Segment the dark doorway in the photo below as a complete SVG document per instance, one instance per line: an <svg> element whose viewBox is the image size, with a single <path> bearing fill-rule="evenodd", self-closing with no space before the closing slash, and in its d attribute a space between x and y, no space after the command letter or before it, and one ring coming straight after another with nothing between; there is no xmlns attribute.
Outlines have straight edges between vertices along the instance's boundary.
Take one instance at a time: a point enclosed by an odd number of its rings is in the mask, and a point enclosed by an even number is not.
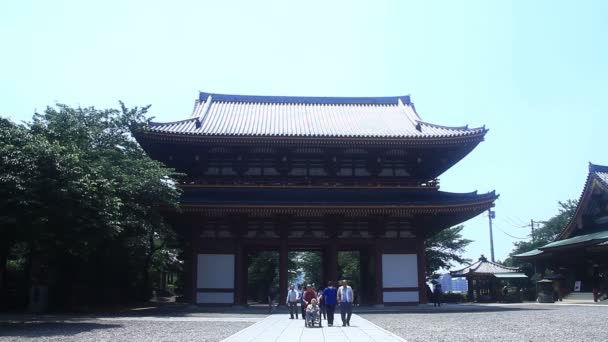
<svg viewBox="0 0 608 342"><path fill-rule="evenodd" d="M275 303L278 299L279 293L279 251L252 251L247 254L248 265L247 270L247 301L249 304L264 303L268 303L269 296Z"/></svg>
<svg viewBox="0 0 608 342"><path fill-rule="evenodd" d="M376 278L374 254L364 247L363 249L345 250L338 252L338 274L340 280L344 279L348 280L350 286L352 287L355 294L355 304L371 304L376 302Z"/></svg>
<svg viewBox="0 0 608 342"><path fill-rule="evenodd" d="M323 264L321 251L293 251L289 253L290 262L289 267L289 272L290 284L298 284L300 288L304 285L304 286L309 284L315 286L317 290L323 287L322 285L323 277Z"/></svg>
<svg viewBox="0 0 608 342"><path fill-rule="evenodd" d="M338 268L339 280L345 279L348 280L349 284L357 294L361 288L361 281L360 283L361 276L360 253L357 249L353 251L340 251L338 254Z"/></svg>

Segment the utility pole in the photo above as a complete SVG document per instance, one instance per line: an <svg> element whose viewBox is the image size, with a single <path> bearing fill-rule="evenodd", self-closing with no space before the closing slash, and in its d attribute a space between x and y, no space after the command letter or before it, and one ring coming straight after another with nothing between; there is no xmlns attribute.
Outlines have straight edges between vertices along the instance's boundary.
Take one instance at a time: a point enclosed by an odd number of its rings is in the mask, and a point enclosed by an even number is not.
<svg viewBox="0 0 608 342"><path fill-rule="evenodd" d="M493 237L492 220L493 219L495 218L495 212L490 209L488 209L489 225L490 234L491 260L493 262L495 262L494 251Z"/></svg>
<svg viewBox="0 0 608 342"><path fill-rule="evenodd" d="M535 223L533 219L531 219L531 225L530 223L531 229L532 244L533 243L535 243L535 238L534 227L534 223Z"/></svg>

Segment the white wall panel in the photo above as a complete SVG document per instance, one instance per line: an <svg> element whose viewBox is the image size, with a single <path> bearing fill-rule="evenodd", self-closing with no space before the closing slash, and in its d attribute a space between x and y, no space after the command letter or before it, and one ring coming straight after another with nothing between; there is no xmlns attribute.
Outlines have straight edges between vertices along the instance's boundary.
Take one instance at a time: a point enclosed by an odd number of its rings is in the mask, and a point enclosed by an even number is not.
<svg viewBox="0 0 608 342"><path fill-rule="evenodd" d="M235 256L232 254L199 254L197 260L197 288L212 288L233 289L235 276L234 272L235 268Z"/></svg>
<svg viewBox="0 0 608 342"><path fill-rule="evenodd" d="M234 292L198 292L196 300L197 304L232 304L234 301Z"/></svg>
<svg viewBox="0 0 608 342"><path fill-rule="evenodd" d="M398 302L419 302L419 291L402 291L388 292L384 291L383 294L383 303Z"/></svg>
<svg viewBox="0 0 608 342"><path fill-rule="evenodd" d="M418 287L418 279L417 254L382 254L382 272L383 286L384 288L397 287Z"/></svg>

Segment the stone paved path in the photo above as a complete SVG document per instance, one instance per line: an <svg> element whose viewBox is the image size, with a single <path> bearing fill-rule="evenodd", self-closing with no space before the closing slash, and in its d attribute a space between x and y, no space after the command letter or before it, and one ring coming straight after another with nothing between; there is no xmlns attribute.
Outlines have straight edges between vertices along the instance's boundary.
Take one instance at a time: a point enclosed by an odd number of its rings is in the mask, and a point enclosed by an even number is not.
<svg viewBox="0 0 608 342"><path fill-rule="evenodd" d="M304 321L301 319L289 319L288 314L273 314L261 321L227 338L222 342L244 342L248 341L281 342L313 341L318 342L324 341L339 342L345 341L354 342L374 341L383 342L390 342L405 341L405 340L379 327L367 320L353 313L350 327L342 327L338 314L335 322L337 326L331 327L327 327L327 321L323 321L323 328L316 327L312 328L304 327Z"/></svg>

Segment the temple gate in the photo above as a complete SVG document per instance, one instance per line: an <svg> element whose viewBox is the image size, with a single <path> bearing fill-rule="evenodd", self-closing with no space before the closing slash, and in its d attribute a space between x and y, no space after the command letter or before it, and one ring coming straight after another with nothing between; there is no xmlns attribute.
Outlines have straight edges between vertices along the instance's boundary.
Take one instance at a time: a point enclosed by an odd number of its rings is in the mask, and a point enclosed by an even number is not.
<svg viewBox="0 0 608 342"><path fill-rule="evenodd" d="M200 93L190 118L170 123L150 123L148 127L136 133L136 138L150 156L186 174L179 184L182 189L181 211L169 214L174 225L190 239L183 245L188 251L189 299L196 304L247 304L247 255L250 250L273 250L279 253L280 297L287 296L288 251L308 249L322 251L324 283L338 278L338 251L359 250L361 262L361 289L357 289L363 304L406 305L426 302L425 281L425 239L443 229L461 223L492 207L497 197L495 193L453 193L440 191L438 177L474 149L488 131L484 128L446 127L421 121L409 96L348 98L251 96Z"/></svg>

